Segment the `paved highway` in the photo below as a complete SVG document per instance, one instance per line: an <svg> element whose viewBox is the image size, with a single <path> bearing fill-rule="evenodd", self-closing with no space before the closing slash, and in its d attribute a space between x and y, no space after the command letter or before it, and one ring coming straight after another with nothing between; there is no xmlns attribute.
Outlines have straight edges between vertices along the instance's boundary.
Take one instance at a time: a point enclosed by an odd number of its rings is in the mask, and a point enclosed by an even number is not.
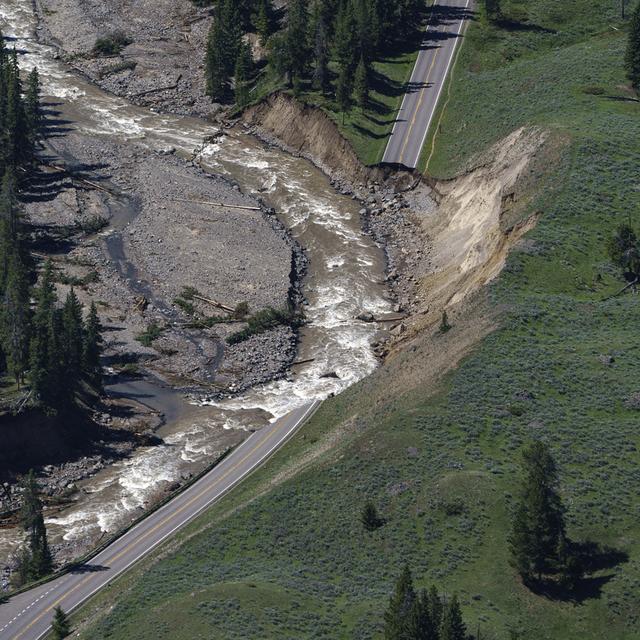
<svg viewBox="0 0 640 640"><path fill-rule="evenodd" d="M437 0L433 7L430 19L414 69L383 158L384 163L403 165L408 168L416 168L444 85L466 22L470 16L469 10L472 0Z"/></svg>
<svg viewBox="0 0 640 640"><path fill-rule="evenodd" d="M210 472L168 503L145 519L90 560L76 569L50 582L18 595L0 606L0 640L36 640L47 634L55 607L60 606L67 612L71 611L145 555L176 531L194 518L238 483L282 445L320 404L316 401L294 411L252 435Z"/></svg>

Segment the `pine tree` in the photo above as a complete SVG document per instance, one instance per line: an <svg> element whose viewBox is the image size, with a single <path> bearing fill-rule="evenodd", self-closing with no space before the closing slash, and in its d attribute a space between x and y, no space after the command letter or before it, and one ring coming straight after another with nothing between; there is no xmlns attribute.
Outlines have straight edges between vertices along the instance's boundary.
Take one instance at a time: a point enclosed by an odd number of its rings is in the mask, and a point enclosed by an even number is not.
<svg viewBox="0 0 640 640"><path fill-rule="evenodd" d="M558 478L556 466L547 445L541 442L535 442L523 452L524 481L521 488L519 501L513 515L510 543L514 565L525 581L535 576L539 579L558 561L558 551L560 543L566 534L561 500L556 489Z"/></svg>
<svg viewBox="0 0 640 640"><path fill-rule="evenodd" d="M430 600L429 595L425 589L415 600L408 619L407 638L411 640L438 640L438 629L434 624L430 609Z"/></svg>
<svg viewBox="0 0 640 640"><path fill-rule="evenodd" d="M409 568L406 564L396 583L394 592L390 599L388 608L384 616L384 636L385 640L408 640L406 635L407 631L409 616L416 599L412 576Z"/></svg>
<svg viewBox="0 0 640 640"><path fill-rule="evenodd" d="M356 102L360 108L363 112L367 106L369 97L369 89L368 70L363 55L361 57L355 73L354 86L354 90Z"/></svg>
<svg viewBox="0 0 640 640"><path fill-rule="evenodd" d="M315 24L314 57L313 85L315 89L320 90L323 94L328 92L330 86L328 65L329 57L327 29L324 17L321 10L322 5L317 2L314 6L317 13L314 17L313 22Z"/></svg>
<svg viewBox="0 0 640 640"><path fill-rule="evenodd" d="M352 104L351 100L352 88L352 79L349 67L345 66L340 71L337 82L336 91L336 98L338 105L343 117L342 120L344 126L346 113L351 111Z"/></svg>
<svg viewBox="0 0 640 640"><path fill-rule="evenodd" d="M306 0L291 0L288 9L287 25L285 33L286 60L288 69L289 83L293 84L297 81L299 82L306 72L310 55L307 36L309 19L307 9Z"/></svg>
<svg viewBox="0 0 640 640"><path fill-rule="evenodd" d="M102 370L100 362L100 358L102 351L102 347L101 326L95 303L92 302L89 311L86 322L86 329L84 337L83 354L83 370L85 375L90 383L100 390L102 387Z"/></svg>
<svg viewBox="0 0 640 640"><path fill-rule="evenodd" d="M18 385L23 382L28 363L30 319L29 302L29 286L26 269L17 250L11 254L4 295L4 303L0 317L1 323L2 346L10 373L14 376Z"/></svg>
<svg viewBox="0 0 640 640"><path fill-rule="evenodd" d="M53 269L51 261L47 261L42 274L40 285L36 290L36 307L32 323L32 338L30 348L31 385L42 404L51 408L57 393L57 379L51 377L57 375L58 371L50 371L49 367L52 359L50 352L54 346L50 344L50 330L56 302L55 287L53 283Z"/></svg>
<svg viewBox="0 0 640 640"><path fill-rule="evenodd" d="M37 68L34 67L29 75L27 85L27 91L25 97L25 113L30 144L33 146L37 138L41 122L40 93L40 82Z"/></svg>
<svg viewBox="0 0 640 640"><path fill-rule="evenodd" d="M248 84L252 71L252 64L253 64L250 45L245 43L241 46L239 55L236 61L235 70L235 101L238 106L243 107L249 102L249 91Z"/></svg>
<svg viewBox="0 0 640 640"><path fill-rule="evenodd" d="M640 2L636 8L632 15L630 23L627 48L625 59L625 68L629 79L632 85L636 90L640 90Z"/></svg>
<svg viewBox="0 0 640 640"><path fill-rule="evenodd" d="M22 504L20 512L20 522L28 537L29 550L28 577L34 580L44 576L50 572L52 567L52 560L48 544L42 511L42 506L38 496L38 489L34 473L31 470L22 482Z"/></svg>
<svg viewBox="0 0 640 640"><path fill-rule="evenodd" d="M230 75L226 66L226 57L230 54L225 49L225 26L223 20L222 6L220 2L216 5L216 9L211 27L208 35L206 56L205 60L206 92L214 101L223 101L227 94L227 87Z"/></svg>
<svg viewBox="0 0 640 640"><path fill-rule="evenodd" d="M467 636L466 627L463 621L457 596L455 594L444 608L439 637L439 640L466 640Z"/></svg>
<svg viewBox="0 0 640 640"><path fill-rule="evenodd" d="M345 69L352 69L355 65L357 52L356 33L356 25L353 13L353 8L350 0L342 0L336 20L334 36L334 54L342 74Z"/></svg>
<svg viewBox="0 0 640 640"><path fill-rule="evenodd" d="M432 586L429 591L428 598L429 605L428 606L433 626L437 630L441 627L444 609L442 601L438 592L435 586Z"/></svg>
<svg viewBox="0 0 640 640"><path fill-rule="evenodd" d="M377 510L374 504L370 501L365 504L361 514L361 521L365 529L370 532L376 530L382 525L382 521L378 514Z"/></svg>
<svg viewBox="0 0 640 640"><path fill-rule="evenodd" d="M501 9L500 0L484 0L485 10L486 17L491 21L494 21L500 18L501 14Z"/></svg>
<svg viewBox="0 0 640 640"><path fill-rule="evenodd" d="M77 389L82 378L83 348L84 342L84 325L81 305L72 287L66 298L62 311L63 339L63 367L65 378L65 389L67 393L67 399L70 400Z"/></svg>
<svg viewBox="0 0 640 640"><path fill-rule="evenodd" d="M269 0L257 0L258 4L258 9L253 18L253 24L260 39L260 44L265 47L271 33L271 22L272 8Z"/></svg>
<svg viewBox="0 0 640 640"><path fill-rule="evenodd" d="M52 636L53 640L62 640L70 635L71 631L70 624L67 616L59 606L54 609L54 615L52 623Z"/></svg>

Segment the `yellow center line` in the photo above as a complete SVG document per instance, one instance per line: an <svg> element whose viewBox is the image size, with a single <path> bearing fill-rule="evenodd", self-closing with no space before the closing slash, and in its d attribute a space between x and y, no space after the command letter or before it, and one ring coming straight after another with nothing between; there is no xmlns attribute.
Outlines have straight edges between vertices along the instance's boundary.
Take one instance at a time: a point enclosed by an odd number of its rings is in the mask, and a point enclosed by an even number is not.
<svg viewBox="0 0 640 640"><path fill-rule="evenodd" d="M410 137L411 132L414 126L427 89L428 84L434 67L437 56L441 49L439 46L434 53L430 67L425 82L424 81L425 86L421 89L421 93L419 101L415 111L407 133L405 139L401 152L400 159L400 165L403 162L404 156Z"/></svg>
<svg viewBox="0 0 640 640"><path fill-rule="evenodd" d="M242 458L210 486L204 489L177 510L173 512L159 523L140 537L131 542L127 547L110 559L105 559L104 563L113 563L128 552L133 548L182 512L207 493L213 490L263 445L282 429L282 427L278 427L273 429ZM27 631L41 620L44 616L55 608L65 599L80 587L95 576L91 575L86 578L65 593L57 600L36 617L33 621L12 638L12 640L17 640L23 636Z"/></svg>

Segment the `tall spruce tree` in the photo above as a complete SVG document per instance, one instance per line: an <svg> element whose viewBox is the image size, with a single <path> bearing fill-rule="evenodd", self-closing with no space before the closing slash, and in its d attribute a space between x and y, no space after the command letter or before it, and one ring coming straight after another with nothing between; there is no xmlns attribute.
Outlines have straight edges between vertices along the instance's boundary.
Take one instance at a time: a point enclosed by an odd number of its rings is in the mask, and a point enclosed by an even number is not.
<svg viewBox="0 0 640 640"><path fill-rule="evenodd" d="M314 13L312 23L314 26L314 58L313 85L315 89L320 90L323 94L328 92L330 87L329 68L329 52L327 27L321 4L319 1L314 4Z"/></svg>
<svg viewBox="0 0 640 640"><path fill-rule="evenodd" d="M252 71L253 64L250 45L243 42L236 62L235 69L235 101L238 106L243 107L249 102L249 87L248 85Z"/></svg>
<svg viewBox="0 0 640 640"><path fill-rule="evenodd" d="M354 81L354 89L356 104L364 111L367 106L369 98L369 89L368 68L364 56L361 56L360 61L356 69Z"/></svg>
<svg viewBox="0 0 640 640"><path fill-rule="evenodd" d="M63 338L62 365L64 373L66 393L69 401L78 389L82 378L83 366L84 324L83 320L82 307L72 287L66 298L62 311Z"/></svg>
<svg viewBox="0 0 640 640"><path fill-rule="evenodd" d="M38 579L49 573L52 567L52 559L48 544L42 511L42 505L38 496L38 488L34 473L31 470L22 482L22 505L20 511L20 523L27 534L29 547L27 576L31 579Z"/></svg>
<svg viewBox="0 0 640 640"><path fill-rule="evenodd" d="M54 609L54 615L52 623L52 640L62 640L70 635L71 631L70 622L69 624L68 618L64 611L59 606Z"/></svg>
<svg viewBox="0 0 640 640"><path fill-rule="evenodd" d="M510 542L513 564L525 581L535 577L539 579L558 562L559 547L565 536L565 528L562 503L557 491L558 477L556 465L547 445L539 441L534 443L523 452L523 465L524 477L521 488L519 499L513 514Z"/></svg>
<svg viewBox="0 0 640 640"><path fill-rule="evenodd" d="M457 596L454 594L450 601L445 605L440 629L439 640L467 640L467 634L466 627L463 621Z"/></svg>
<svg viewBox="0 0 640 640"><path fill-rule="evenodd" d="M206 89L207 94L215 101L223 101L227 95L230 73L227 68L226 60L230 53L225 47L226 42L225 27L223 19L222 3L218 2L208 36L205 63Z"/></svg>
<svg viewBox="0 0 640 640"><path fill-rule="evenodd" d="M25 114L29 140L33 151L38 136L42 117L40 103L40 82L37 68L34 67L28 76L27 89L25 96Z"/></svg>
<svg viewBox="0 0 640 640"><path fill-rule="evenodd" d="M36 306L32 324L32 336L30 350L31 385L36 395L42 404L47 407L52 408L57 394L57 386L58 380L54 377L60 372L50 370L50 362L58 358L55 354L52 358L50 351L54 348L50 341L50 330L55 309L56 299L55 286L53 282L53 269L51 261L46 262L40 281L40 285L36 290Z"/></svg>
<svg viewBox="0 0 640 640"><path fill-rule="evenodd" d="M410 616L416 599L416 595L410 568L406 564L396 583L394 591L390 599L388 607L384 615L384 636L385 640L408 640L407 633Z"/></svg>
<svg viewBox="0 0 640 640"><path fill-rule="evenodd" d="M351 96L352 94L353 80L350 68L347 65L341 68L338 78L336 88L336 99L339 109L342 114L342 122L344 126L346 114L351 111L352 103Z"/></svg>
<svg viewBox="0 0 640 640"><path fill-rule="evenodd" d="M14 377L19 387L24 380L24 376L28 366L30 320L29 297L29 286L27 270L18 251L11 253L4 295L4 304L0 315L1 325L2 346L7 362L8 370Z"/></svg>
<svg viewBox="0 0 640 640"><path fill-rule="evenodd" d="M428 592L423 589L419 596L415 600L408 619L407 634L407 638L411 640L438 640L438 628L434 623L430 607L430 600Z"/></svg>
<svg viewBox="0 0 640 640"><path fill-rule="evenodd" d="M100 362L100 358L102 351L102 345L101 326L95 303L92 302L86 320L86 329L84 337L83 354L83 367L84 373L89 383L99 390L102 389L102 368Z"/></svg>
<svg viewBox="0 0 640 640"><path fill-rule="evenodd" d="M636 90L640 90L640 1L636 7L632 15L629 28L628 42L626 51L625 62L625 68L629 79Z"/></svg>

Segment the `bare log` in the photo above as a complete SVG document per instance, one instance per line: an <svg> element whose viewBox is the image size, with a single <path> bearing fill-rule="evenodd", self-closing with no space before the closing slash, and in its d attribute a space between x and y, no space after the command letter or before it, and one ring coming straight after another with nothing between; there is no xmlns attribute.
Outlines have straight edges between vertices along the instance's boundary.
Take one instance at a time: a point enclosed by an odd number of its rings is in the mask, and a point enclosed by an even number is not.
<svg viewBox="0 0 640 640"><path fill-rule="evenodd" d="M240 205L227 204L218 202L198 200L194 200L177 198L165 198L171 201L189 203L209 205L211 206L218 207L237 209L256 211L261 211L261 208L259 207Z"/></svg>
<svg viewBox="0 0 640 640"><path fill-rule="evenodd" d="M637 277L633 282L628 283L627 285L617 292L612 295L602 299L603 302L611 299L620 295L628 289L628 288L633 287L635 288L635 285L638 284L639 280Z"/></svg>
<svg viewBox="0 0 640 640"><path fill-rule="evenodd" d="M44 166L55 170L59 172L68 175L72 179L96 189L106 193L111 193L108 189L98 184L83 178L80 178L67 168L58 166L52 164L44 163Z"/></svg>
<svg viewBox="0 0 640 640"><path fill-rule="evenodd" d="M173 85L165 86L162 87L149 89L144 91L133 94L131 94L131 97L139 97L168 90L172 90L177 88L179 83L182 78L182 74L180 74Z"/></svg>
<svg viewBox="0 0 640 640"><path fill-rule="evenodd" d="M218 301L211 299L205 297L198 294L192 294L192 297L196 299L211 305L217 308L219 308L230 313L235 313L235 308L230 307Z"/></svg>
<svg viewBox="0 0 640 640"><path fill-rule="evenodd" d="M297 366L313 362L315 361L315 358L308 358L310 359L306 359L292 362L290 366Z"/></svg>

